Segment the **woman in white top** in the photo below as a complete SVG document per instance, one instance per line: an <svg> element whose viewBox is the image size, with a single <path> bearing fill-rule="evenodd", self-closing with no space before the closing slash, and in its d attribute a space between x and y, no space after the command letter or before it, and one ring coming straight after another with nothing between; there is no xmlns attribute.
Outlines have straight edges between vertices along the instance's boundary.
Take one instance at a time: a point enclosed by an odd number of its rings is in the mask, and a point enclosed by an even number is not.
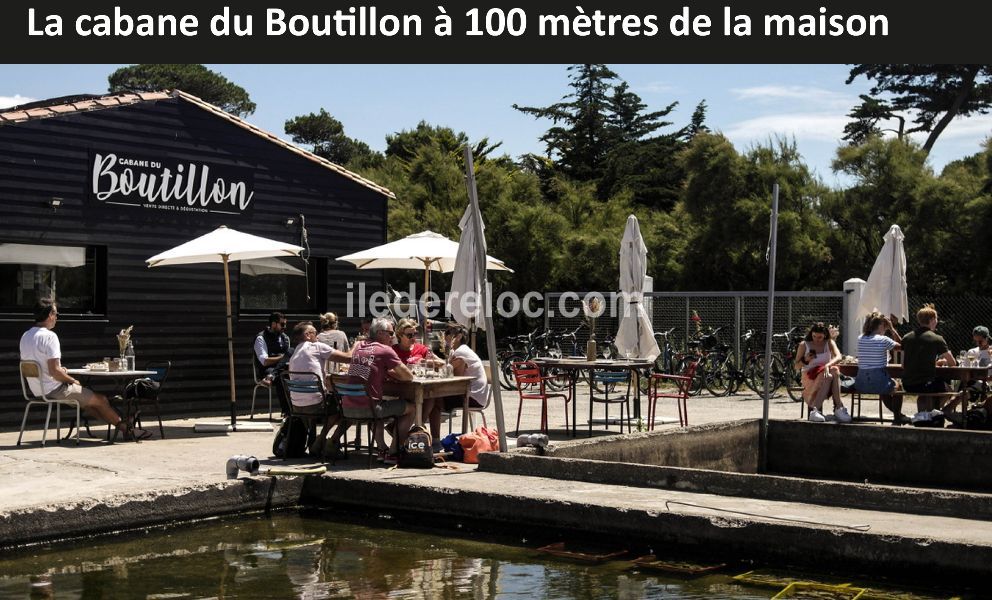
<svg viewBox="0 0 992 600"><path fill-rule="evenodd" d="M796 367L801 369L802 375L803 397L808 406L809 422L823 422L827 420L822 413L822 405L827 396L833 394L834 414L837 421L843 423L851 422L851 418L841 399L840 388L839 370L835 365L841 360L842 356L827 327L822 323L817 322L811 326L804 340L799 346L796 353Z"/></svg>

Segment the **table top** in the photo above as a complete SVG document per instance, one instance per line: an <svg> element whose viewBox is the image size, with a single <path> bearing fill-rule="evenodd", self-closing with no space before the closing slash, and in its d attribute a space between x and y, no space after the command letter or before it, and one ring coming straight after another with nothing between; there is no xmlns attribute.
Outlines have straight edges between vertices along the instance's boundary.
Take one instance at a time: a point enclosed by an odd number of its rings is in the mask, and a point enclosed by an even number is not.
<svg viewBox="0 0 992 600"><path fill-rule="evenodd" d="M428 386L454 382L468 382L473 380L473 377L467 376L451 376L453 377L429 378L415 378L410 381L398 381L390 379L386 379L384 383L392 385L412 384L422 386ZM332 375L335 382L345 382L348 377L347 373L333 373Z"/></svg>
<svg viewBox="0 0 992 600"><path fill-rule="evenodd" d="M935 371L939 374L949 375L960 374L967 374L972 377L992 377L992 365L982 367L976 366L972 367L956 366L937 366ZM849 374L857 372L859 364L847 363L837 365L842 373ZM893 363L887 365L888 372L892 375L898 375L902 373L904 369L902 364Z"/></svg>
<svg viewBox="0 0 992 600"><path fill-rule="evenodd" d="M530 359L537 364L543 366L549 366L567 369L612 368L629 369L646 368L651 366L655 363L646 359L618 359L614 360L610 359L598 359L595 361L588 361L584 358L571 358L565 357L561 358L539 357L539 358Z"/></svg>
<svg viewBox="0 0 992 600"><path fill-rule="evenodd" d="M143 377L157 374L157 371L145 370L133 370L103 371L91 370L84 368L67 369L67 373L75 376L80 375L84 376L107 377Z"/></svg>

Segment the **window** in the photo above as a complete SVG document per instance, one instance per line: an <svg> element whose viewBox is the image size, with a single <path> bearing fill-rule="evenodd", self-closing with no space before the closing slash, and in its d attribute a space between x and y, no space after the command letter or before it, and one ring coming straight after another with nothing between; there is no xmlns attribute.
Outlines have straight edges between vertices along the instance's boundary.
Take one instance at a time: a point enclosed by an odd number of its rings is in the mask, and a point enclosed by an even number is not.
<svg viewBox="0 0 992 600"><path fill-rule="evenodd" d="M36 300L41 297L52 296L58 301L61 314L92 314L105 312L105 291L99 282L105 282L106 249L102 247L41 245L13 243L0 243L0 313L31 313Z"/></svg>
<svg viewBox="0 0 992 600"><path fill-rule="evenodd" d="M267 258L240 262L240 314L257 314L279 311L290 313L313 313L322 311L326 304L326 287L327 259L311 257L306 264L298 257L290 258Z"/></svg>

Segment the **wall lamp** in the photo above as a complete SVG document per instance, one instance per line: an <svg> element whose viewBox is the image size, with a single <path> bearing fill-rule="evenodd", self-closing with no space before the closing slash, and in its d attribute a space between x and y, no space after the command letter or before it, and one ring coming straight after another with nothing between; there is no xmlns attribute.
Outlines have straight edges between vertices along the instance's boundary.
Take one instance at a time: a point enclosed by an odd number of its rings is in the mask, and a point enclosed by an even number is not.
<svg viewBox="0 0 992 600"><path fill-rule="evenodd" d="M293 218L287 218L284 223L287 228L292 227L295 223L295 219Z"/></svg>
<svg viewBox="0 0 992 600"><path fill-rule="evenodd" d="M52 197L54 198L49 199L47 203L51 208L52 212L56 212L61 205L62 207L63 201L61 198Z"/></svg>

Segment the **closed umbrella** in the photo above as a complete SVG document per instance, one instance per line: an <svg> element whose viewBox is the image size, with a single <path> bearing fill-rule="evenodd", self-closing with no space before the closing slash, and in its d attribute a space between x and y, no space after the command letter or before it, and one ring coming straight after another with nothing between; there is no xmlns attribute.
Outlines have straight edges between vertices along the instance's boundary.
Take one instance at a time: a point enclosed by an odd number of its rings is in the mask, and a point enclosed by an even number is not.
<svg viewBox="0 0 992 600"><path fill-rule="evenodd" d="M876 311L886 316L894 316L897 322L909 321L906 270L906 259L904 247L904 235L898 225L892 225L884 236L884 243L864 287L855 318L860 319Z"/></svg>
<svg viewBox="0 0 992 600"><path fill-rule="evenodd" d="M638 221L634 215L630 215L627 220L620 250L620 290L623 307L621 311L619 327L614 343L622 355L653 360L660 354L660 350L654 338L652 323L643 304L643 295L647 266L647 250L640 233Z"/></svg>
<svg viewBox="0 0 992 600"><path fill-rule="evenodd" d="M226 301L227 337L229 356L229 363L231 426L236 429L236 401L231 296L228 263L234 261L240 261L278 257L299 256L303 249L302 247L236 231L222 226L209 233L145 260L149 267L205 263L222 263L223 267Z"/></svg>
<svg viewBox="0 0 992 600"><path fill-rule="evenodd" d="M469 204L459 224L461 232L455 266L452 276L451 291L447 308L455 321L470 329L473 325L485 331L485 319L481 318L481 307L478 301L481 299L482 285L478 263L477 243L482 246L481 253L485 253L485 239L476 241L473 207ZM474 303L467 302L471 294L475 299Z"/></svg>

